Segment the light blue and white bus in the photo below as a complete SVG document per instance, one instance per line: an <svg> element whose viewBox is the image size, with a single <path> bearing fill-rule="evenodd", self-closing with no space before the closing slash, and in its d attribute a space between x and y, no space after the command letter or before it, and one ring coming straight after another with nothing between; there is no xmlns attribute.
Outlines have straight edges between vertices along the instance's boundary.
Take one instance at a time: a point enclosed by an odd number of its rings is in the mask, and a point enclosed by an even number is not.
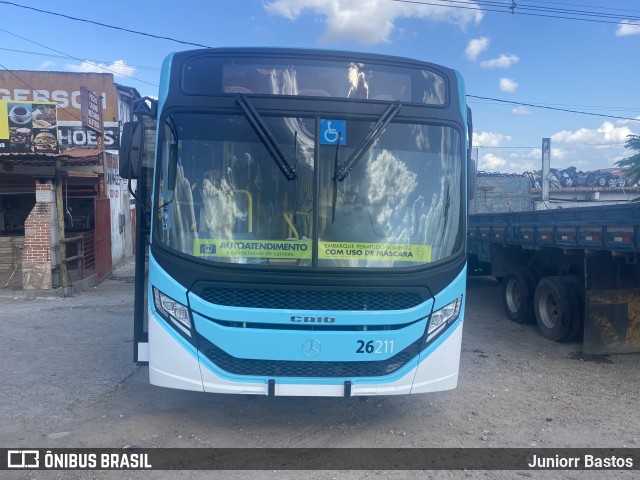
<svg viewBox="0 0 640 480"><path fill-rule="evenodd" d="M136 362L148 362L151 384L207 392L283 396L364 396L434 392L457 387L464 309L466 266L465 248L471 120L462 79L456 71L426 62L390 56L333 51L260 48L220 48L173 53L164 61L157 101L144 103L156 129L153 138L148 128L149 120L128 125L123 132L120 173L138 179L138 254L134 353ZM143 282L145 257L148 262L148 281Z"/></svg>

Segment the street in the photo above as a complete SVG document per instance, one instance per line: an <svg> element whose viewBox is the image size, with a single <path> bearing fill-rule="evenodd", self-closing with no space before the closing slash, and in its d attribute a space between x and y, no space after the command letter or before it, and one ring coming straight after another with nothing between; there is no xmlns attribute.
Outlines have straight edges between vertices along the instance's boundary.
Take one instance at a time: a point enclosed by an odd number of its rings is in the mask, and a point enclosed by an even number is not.
<svg viewBox="0 0 640 480"><path fill-rule="evenodd" d="M490 278L469 278L459 385L455 390L435 394L376 398L273 398L206 394L166 389L149 385L147 367L137 367L132 360L133 265L125 265L96 287L69 298L52 297L30 299L6 290L0 292L1 357L0 436L3 447L17 448L106 447L374 447L640 447L639 378L640 354L583 357L578 343L556 344L543 339L534 325L518 325L508 321L502 309L499 284ZM298 471L262 472L54 472L34 471L26 473L6 472L9 478L301 478ZM471 472L325 472L316 472L313 478L469 478ZM523 476L540 478L634 478L634 471L523 472ZM486 471L473 473L473 478L513 478L515 472Z"/></svg>

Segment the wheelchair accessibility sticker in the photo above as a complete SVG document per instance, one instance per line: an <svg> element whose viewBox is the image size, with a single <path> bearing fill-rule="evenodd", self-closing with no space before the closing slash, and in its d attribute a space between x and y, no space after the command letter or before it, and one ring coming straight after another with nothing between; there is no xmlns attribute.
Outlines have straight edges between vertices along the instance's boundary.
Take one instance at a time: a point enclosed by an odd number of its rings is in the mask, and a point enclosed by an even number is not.
<svg viewBox="0 0 640 480"><path fill-rule="evenodd" d="M321 138L320 143L326 145L334 145L338 143L338 139L340 145L346 145L346 120L331 120L321 119L320 129L321 131Z"/></svg>

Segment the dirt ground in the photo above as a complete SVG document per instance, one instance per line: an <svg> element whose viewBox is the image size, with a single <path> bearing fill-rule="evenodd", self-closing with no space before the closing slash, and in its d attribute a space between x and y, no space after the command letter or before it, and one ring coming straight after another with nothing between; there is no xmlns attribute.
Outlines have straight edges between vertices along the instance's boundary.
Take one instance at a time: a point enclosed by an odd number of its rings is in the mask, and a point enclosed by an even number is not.
<svg viewBox="0 0 640 480"><path fill-rule="evenodd" d="M133 292L132 265L126 265L97 287L69 298L26 298L11 291L0 291L0 385L0 442L4 448L121 447L542 447L591 447L640 448L640 354L583 357L578 343L556 344L542 338L535 327L510 323L502 311L499 285L490 278L469 278L459 384L454 391L412 396L368 398L276 398L216 395L165 389L148 384L148 368L135 366L132 360L132 318ZM400 478L509 479L514 478L637 479L638 472L550 471L543 472L477 471L428 472L420 471L313 471L313 479ZM46 479L191 478L268 478L289 479L310 478L310 472L282 471L214 472L33 471L29 472L2 472L2 478Z"/></svg>

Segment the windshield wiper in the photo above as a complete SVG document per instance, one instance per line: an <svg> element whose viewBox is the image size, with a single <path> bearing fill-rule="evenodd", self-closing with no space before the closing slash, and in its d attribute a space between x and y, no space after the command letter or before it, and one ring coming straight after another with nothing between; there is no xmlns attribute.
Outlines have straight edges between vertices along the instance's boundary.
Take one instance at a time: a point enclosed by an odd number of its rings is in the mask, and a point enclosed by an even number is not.
<svg viewBox="0 0 640 480"><path fill-rule="evenodd" d="M343 165L339 166L337 173L334 178L341 182L347 178L353 169L384 130L384 129L399 112L402 107L401 103L397 101L390 105L373 127Z"/></svg>
<svg viewBox="0 0 640 480"><path fill-rule="evenodd" d="M336 150L334 164L334 174L332 178L332 182L333 186L332 191L332 224L336 223L335 222L335 218L337 197L337 187L339 164L339 155L341 139L341 133L338 133L338 138L336 144Z"/></svg>
<svg viewBox="0 0 640 480"><path fill-rule="evenodd" d="M295 168L293 167L280 147L277 141L247 97L245 95L239 94L237 97L237 101L252 127L288 181L297 179L297 174Z"/></svg>

